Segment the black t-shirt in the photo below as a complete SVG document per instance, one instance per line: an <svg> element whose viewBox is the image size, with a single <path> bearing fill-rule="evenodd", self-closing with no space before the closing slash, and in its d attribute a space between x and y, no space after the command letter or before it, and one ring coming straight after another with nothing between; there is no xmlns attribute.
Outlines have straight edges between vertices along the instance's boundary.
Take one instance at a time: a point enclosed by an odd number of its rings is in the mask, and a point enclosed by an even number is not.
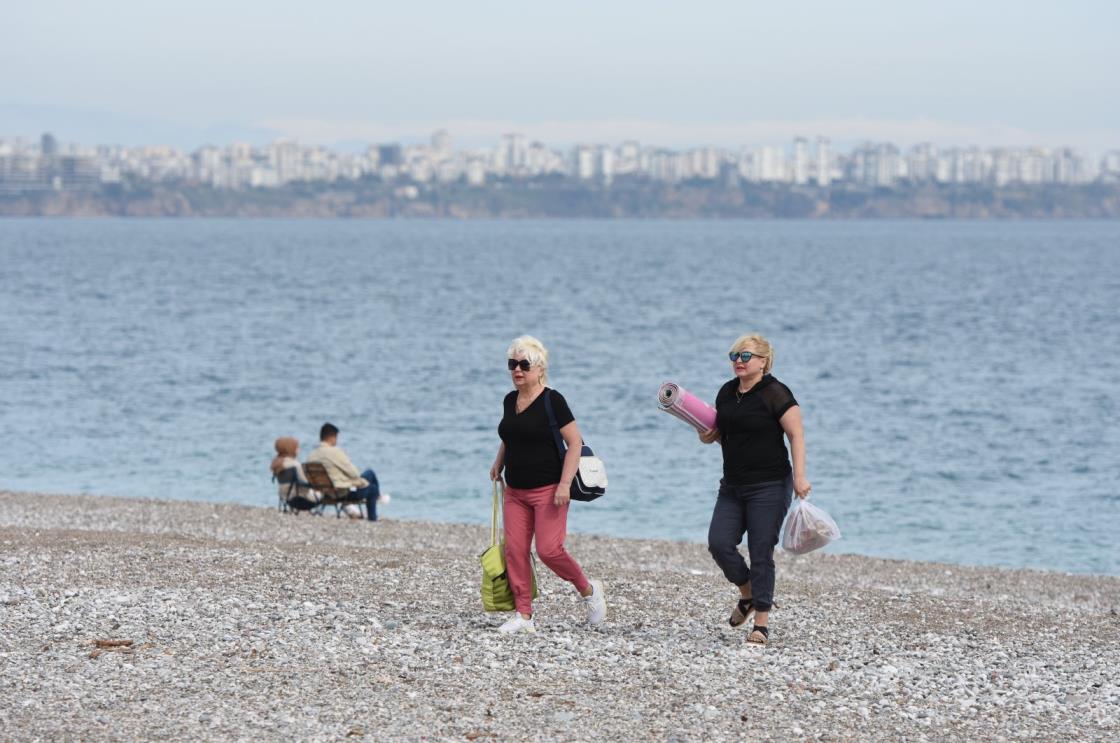
<svg viewBox="0 0 1120 743"><path fill-rule="evenodd" d="M720 432L724 464L724 481L730 485L746 485L784 478L791 470L783 429L778 420L791 408L798 404L788 387L767 373L753 388L739 397L737 393L739 380L735 378L723 385L716 396L717 426Z"/></svg>
<svg viewBox="0 0 1120 743"><path fill-rule="evenodd" d="M528 489L559 483L562 471L562 459L550 426L544 402L545 396L551 394L551 401L558 428L562 428L575 419L561 393L546 388L520 415L516 411L517 390L512 391L503 400L503 417L498 427L499 435L505 446L505 481L512 487Z"/></svg>

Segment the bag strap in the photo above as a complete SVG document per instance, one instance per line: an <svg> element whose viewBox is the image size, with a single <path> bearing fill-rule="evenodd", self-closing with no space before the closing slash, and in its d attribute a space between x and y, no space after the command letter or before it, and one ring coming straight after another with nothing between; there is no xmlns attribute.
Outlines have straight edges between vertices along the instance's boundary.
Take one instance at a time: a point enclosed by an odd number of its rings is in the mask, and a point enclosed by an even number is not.
<svg viewBox="0 0 1120 743"><path fill-rule="evenodd" d="M554 440L562 459L566 455L567 447L560 433L551 400L551 388L547 388L544 392L544 400L546 411L549 421L550 428L553 434Z"/></svg>
<svg viewBox="0 0 1120 743"><path fill-rule="evenodd" d="M497 535L498 531L499 495L499 481L495 479L492 483L493 487L491 543L492 546L499 544ZM503 492L504 494L504 485Z"/></svg>

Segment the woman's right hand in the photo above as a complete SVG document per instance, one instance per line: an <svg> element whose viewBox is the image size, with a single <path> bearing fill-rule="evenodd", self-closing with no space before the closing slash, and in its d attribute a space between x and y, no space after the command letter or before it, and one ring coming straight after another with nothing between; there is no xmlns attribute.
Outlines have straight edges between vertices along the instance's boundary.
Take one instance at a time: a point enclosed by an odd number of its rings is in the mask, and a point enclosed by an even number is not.
<svg viewBox="0 0 1120 743"><path fill-rule="evenodd" d="M714 443L720 439L720 433L718 428L713 428L706 431L702 431L698 433L700 441L706 444L710 444Z"/></svg>
<svg viewBox="0 0 1120 743"><path fill-rule="evenodd" d="M501 463L495 462L490 469L490 479L493 481L501 481L501 473L503 467Z"/></svg>

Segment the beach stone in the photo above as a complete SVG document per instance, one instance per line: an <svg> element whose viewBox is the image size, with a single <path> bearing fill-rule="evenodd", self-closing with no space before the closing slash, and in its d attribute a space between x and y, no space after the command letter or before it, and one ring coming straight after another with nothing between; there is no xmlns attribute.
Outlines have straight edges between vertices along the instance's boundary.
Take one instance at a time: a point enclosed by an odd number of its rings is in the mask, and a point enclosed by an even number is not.
<svg viewBox="0 0 1120 743"><path fill-rule="evenodd" d="M1119 740L1120 688L1112 670L1120 666L1120 579L904 562L835 554L777 555L779 608L771 614L772 639L764 649L746 645L746 631L725 624L734 591L714 568L703 544L570 535L567 547L591 575L606 580L611 614L597 631L584 626L584 607L571 588L538 564L537 633L505 637L495 631L506 616L485 614L479 606L477 553L489 536L487 526L391 521L375 524L280 515L272 509L148 500L0 493L1 607L6 632L0 640L0 731L17 740L335 740L349 736L383 740L599 739L706 740L1037 740L1039 736L1094 741ZM133 639L129 649L94 648L97 639ZM1059 611L1079 595L1076 612Z"/></svg>

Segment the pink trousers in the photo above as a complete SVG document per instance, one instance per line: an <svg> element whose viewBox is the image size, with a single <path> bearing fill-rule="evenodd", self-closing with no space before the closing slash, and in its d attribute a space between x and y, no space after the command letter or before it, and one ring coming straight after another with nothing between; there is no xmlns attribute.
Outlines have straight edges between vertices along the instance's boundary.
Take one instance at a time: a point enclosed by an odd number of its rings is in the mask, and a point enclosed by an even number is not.
<svg viewBox="0 0 1120 743"><path fill-rule="evenodd" d="M590 585L580 566L564 548L568 506L558 507L553 501L557 485L553 484L533 489L521 489L507 486L505 490L504 509L505 556L508 579L514 596L516 610L525 615L532 615L532 574L530 562L530 546L535 535L538 556L558 577L571 583L581 592Z"/></svg>

